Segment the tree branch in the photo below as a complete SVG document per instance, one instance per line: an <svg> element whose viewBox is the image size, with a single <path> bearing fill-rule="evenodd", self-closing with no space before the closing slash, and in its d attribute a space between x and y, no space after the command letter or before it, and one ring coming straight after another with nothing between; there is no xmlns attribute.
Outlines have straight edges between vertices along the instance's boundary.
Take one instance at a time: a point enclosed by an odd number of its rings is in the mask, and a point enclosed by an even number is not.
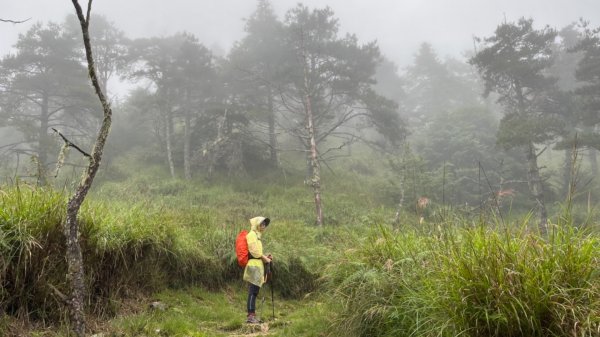
<svg viewBox="0 0 600 337"><path fill-rule="evenodd" d="M4 19L0 18L0 22L4 22L9 23L18 24L26 22L31 19L32 18L30 18L23 20L19 20L21 21L16 20Z"/></svg>
<svg viewBox="0 0 600 337"><path fill-rule="evenodd" d="M78 151L83 155L88 158L92 159L91 155L84 151L76 145L70 141L61 133L56 129L54 128L51 129L58 134L63 140L67 146L74 148Z"/></svg>
<svg viewBox="0 0 600 337"><path fill-rule="evenodd" d="M537 158L543 154L547 149L548 148L547 146L545 147L539 152L535 155L536 157Z"/></svg>
<svg viewBox="0 0 600 337"><path fill-rule="evenodd" d="M13 148L18 145L26 143L25 141L20 141L18 142L11 143L9 144L2 145L1 144L0 149L7 148Z"/></svg>

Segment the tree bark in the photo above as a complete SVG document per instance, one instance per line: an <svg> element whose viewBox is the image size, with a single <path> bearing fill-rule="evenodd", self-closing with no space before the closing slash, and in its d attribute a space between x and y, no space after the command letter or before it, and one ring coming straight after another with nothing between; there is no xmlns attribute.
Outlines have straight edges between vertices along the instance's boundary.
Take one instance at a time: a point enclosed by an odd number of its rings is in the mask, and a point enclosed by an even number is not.
<svg viewBox="0 0 600 337"><path fill-rule="evenodd" d="M88 166L85 171L83 177L74 194L68 201L66 219L64 227L64 232L66 239L67 279L70 285L70 295L69 304L72 329L78 337L85 337L85 316L84 309L85 287L85 278L82 253L79 241L80 231L77 217L80 208L92 184L100 165L104 146L108 137L112 120L112 111L99 83L96 73L88 29L90 17L92 1L88 1L87 14L85 18L82 9L77 0L72 0L81 26L90 79L101 104L103 108L103 120L95 141Z"/></svg>
<svg viewBox="0 0 600 337"><path fill-rule="evenodd" d="M541 234L547 234L547 211L545 205L543 194L543 184L540 175L536 151L534 144L530 143L527 148L526 157L528 168L528 183L530 191L536 202L540 221L539 224L539 229Z"/></svg>
<svg viewBox="0 0 600 337"><path fill-rule="evenodd" d="M320 173L320 166L316 141L316 134L314 124L314 115L312 109L311 98L310 94L307 64L305 62L304 77L305 100L304 105L306 117L306 127L309 137L310 166L312 170L311 185L313 189L316 214L316 222L318 226L323 226L323 212L322 208L320 184L321 180Z"/></svg>
<svg viewBox="0 0 600 337"><path fill-rule="evenodd" d="M320 174L320 166L318 158L318 152L316 143L315 130L313 122L313 115L310 96L306 95L305 97L306 101L307 126L310 142L310 156L312 172L311 185L313 189L316 211L316 222L318 226L323 226L323 212L322 208L320 184L321 179Z"/></svg>
<svg viewBox="0 0 600 337"><path fill-rule="evenodd" d="M66 222L64 228L64 234L66 238L66 257L68 266L67 275L67 280L70 286L70 297L69 301L70 311L70 318L73 331L80 337L85 335L85 312L84 307L85 289L83 259L82 253L79 241L80 236L78 220L78 213L93 180L90 176L90 167L88 167L83 179L74 195L68 200Z"/></svg>

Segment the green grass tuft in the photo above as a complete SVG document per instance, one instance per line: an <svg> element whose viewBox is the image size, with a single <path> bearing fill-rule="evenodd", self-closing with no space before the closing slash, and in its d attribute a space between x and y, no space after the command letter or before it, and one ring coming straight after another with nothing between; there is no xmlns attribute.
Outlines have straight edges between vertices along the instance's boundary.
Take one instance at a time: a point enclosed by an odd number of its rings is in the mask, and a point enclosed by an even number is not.
<svg viewBox="0 0 600 337"><path fill-rule="evenodd" d="M426 236L412 232L394 234L383 228L366 242L357 242L357 248L347 251L343 262L330 267L327 280L336 300L343 302L343 309L336 318L335 323L339 335L378 336L590 336L598 333L600 326L600 241L596 236L588 235L567 224L555 227L548 239L525 231L508 234L481 227L469 229L462 226L447 229L435 236Z"/></svg>

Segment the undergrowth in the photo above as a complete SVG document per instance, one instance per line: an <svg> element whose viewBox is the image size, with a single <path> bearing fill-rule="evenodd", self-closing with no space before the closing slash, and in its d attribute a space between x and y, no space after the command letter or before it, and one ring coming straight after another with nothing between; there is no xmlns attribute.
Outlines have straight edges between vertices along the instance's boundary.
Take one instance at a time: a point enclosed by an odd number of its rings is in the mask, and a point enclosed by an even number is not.
<svg viewBox="0 0 600 337"><path fill-rule="evenodd" d="M400 233L382 227L367 240L356 244L356 248L346 251L343 261L329 267L327 283L331 290L333 301L342 301L343 307L336 317L335 331L341 336L580 336L600 336L600 241L597 236L577 229L568 222L555 226L548 237L544 238L527 230L526 224L513 224L512 231L494 230L484 225L468 227L462 223L455 226L448 224L429 235L406 228Z"/></svg>
<svg viewBox="0 0 600 337"><path fill-rule="evenodd" d="M350 172L328 178L323 186L325 227L315 227L311 189L286 176L265 179L223 178L186 182L148 171L141 171L125 181L106 181L96 186L80 211L81 239L85 263L88 314L103 320L118 314L127 298L152 295L169 306L165 313L145 309L112 322L115 333L126 336L192 336L255 333L243 330L244 290L237 289L242 279L233 248L237 232L249 227L248 218L267 215L272 221L262 240L267 252L274 254L274 288L282 308L291 307L277 313L281 323L274 335L293 336L330 334L348 336L600 336L600 241L589 225L580 226L570 217L564 217L543 237L529 230L528 217L514 223L515 215L503 219L474 221L458 217L452 210L435 210L420 226L416 215L404 212L399 225L393 228L394 205L382 205L373 186ZM0 188L0 310L12 317L44 325L67 321L62 297L67 293L62 226L68 192L18 183Z"/></svg>
<svg viewBox="0 0 600 337"><path fill-rule="evenodd" d="M258 199L247 198L232 191L220 192L216 189L196 190L182 186L177 200L161 200L138 193L111 191L99 191L85 202L80 212L81 238L86 276L88 310L95 315L111 316L117 312L119 300L137 293L149 293L167 288L199 285L215 290L241 278L241 270L238 266L233 248L236 235L243 228L247 228L250 215L270 215ZM68 293L65 281L64 240L62 231L67 195L63 192L21 184L0 189L0 285L0 310L27 320L55 323L65 319L63 297ZM315 290L320 273L318 268L332 255L328 250L313 243L325 236L333 237L325 231L290 220L274 218L272 233L265 234L265 247L276 256L276 286L282 296L292 298L302 296ZM247 200L242 211L233 212L235 200ZM230 217L221 216L222 212L229 212ZM197 199L204 199L206 203L198 203Z"/></svg>

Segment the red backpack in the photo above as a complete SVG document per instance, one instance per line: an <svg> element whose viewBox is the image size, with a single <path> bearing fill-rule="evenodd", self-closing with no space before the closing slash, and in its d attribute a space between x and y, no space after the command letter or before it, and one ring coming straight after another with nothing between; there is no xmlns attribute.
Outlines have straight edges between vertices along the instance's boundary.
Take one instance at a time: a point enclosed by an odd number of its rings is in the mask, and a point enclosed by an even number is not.
<svg viewBox="0 0 600 337"><path fill-rule="evenodd" d="M246 238L248 231L243 229L238 235L236 239L235 247L237 258L238 264L240 267L244 267L248 264L249 256L248 246Z"/></svg>

